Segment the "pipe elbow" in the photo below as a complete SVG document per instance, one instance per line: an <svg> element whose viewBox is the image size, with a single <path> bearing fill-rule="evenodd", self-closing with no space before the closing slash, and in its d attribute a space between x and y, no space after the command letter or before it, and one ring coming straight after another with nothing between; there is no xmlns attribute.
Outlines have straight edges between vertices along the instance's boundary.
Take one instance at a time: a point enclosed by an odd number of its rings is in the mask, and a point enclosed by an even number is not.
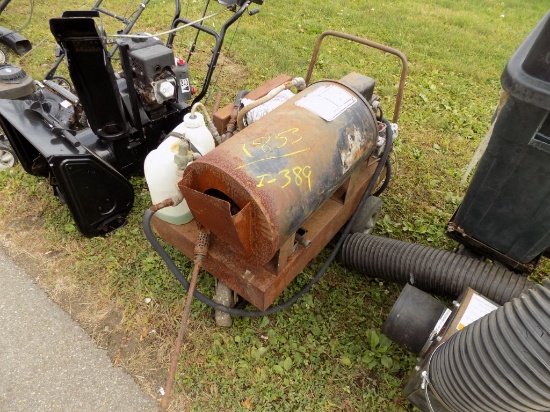
<svg viewBox="0 0 550 412"><path fill-rule="evenodd" d="M301 91L305 89L306 87L306 83L304 78L300 77L295 77L297 78L292 79L292 85L299 91Z"/></svg>

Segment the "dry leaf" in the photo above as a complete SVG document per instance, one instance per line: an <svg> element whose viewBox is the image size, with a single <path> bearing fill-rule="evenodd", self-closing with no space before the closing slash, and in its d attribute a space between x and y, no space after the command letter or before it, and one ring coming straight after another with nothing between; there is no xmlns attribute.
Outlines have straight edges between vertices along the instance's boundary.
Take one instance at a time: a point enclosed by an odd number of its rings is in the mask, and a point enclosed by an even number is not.
<svg viewBox="0 0 550 412"><path fill-rule="evenodd" d="M149 329L147 328L143 328L140 334L139 341L143 341L147 336L149 333Z"/></svg>
<svg viewBox="0 0 550 412"><path fill-rule="evenodd" d="M116 355L113 362L113 366L115 366L116 367L120 360L121 355L121 351L119 350Z"/></svg>
<svg viewBox="0 0 550 412"><path fill-rule="evenodd" d="M247 408L245 409L250 409L251 407L251 399L252 398L248 397L243 401L241 403L242 407Z"/></svg>

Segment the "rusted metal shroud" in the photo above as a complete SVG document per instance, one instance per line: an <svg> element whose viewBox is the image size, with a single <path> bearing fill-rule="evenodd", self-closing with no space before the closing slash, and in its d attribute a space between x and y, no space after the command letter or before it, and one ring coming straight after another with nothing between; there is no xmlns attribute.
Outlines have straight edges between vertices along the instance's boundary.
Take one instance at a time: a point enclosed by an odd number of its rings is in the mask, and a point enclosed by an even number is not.
<svg viewBox="0 0 550 412"><path fill-rule="evenodd" d="M344 225L353 213L373 175L377 162L371 158L371 163L364 161L352 172L350 176L333 195L320 206L301 226L305 234L301 237L310 242L306 248L296 242L295 235L289 238L271 261L262 266L254 266L244 260L240 254L234 252L230 245L211 234L209 252L201 264L206 270L260 310L266 310L282 292L320 252ZM177 248L189 258L193 258L194 244L198 234L197 224L193 221L184 225L173 225L154 217L153 226L161 238ZM379 179L384 180L384 173Z"/></svg>
<svg viewBox="0 0 550 412"><path fill-rule="evenodd" d="M196 220L225 242L234 254L247 263L257 267L268 263L290 238L294 239L295 234L306 220L337 190L357 166L372 154L378 138L378 124L370 105L363 96L348 86L336 81L322 81L314 84L187 167L179 186Z"/></svg>

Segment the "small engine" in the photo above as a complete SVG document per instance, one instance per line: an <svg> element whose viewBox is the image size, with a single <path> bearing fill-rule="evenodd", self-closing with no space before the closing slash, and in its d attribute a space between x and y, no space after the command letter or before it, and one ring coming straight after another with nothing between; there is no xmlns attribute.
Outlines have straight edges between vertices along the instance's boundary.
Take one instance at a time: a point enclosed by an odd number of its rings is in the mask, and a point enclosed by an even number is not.
<svg viewBox="0 0 550 412"><path fill-rule="evenodd" d="M134 84L137 92L146 111L158 115L162 113L165 102L183 102L191 98L191 90L188 73L187 64L183 59L175 59L172 49L163 45L160 39L153 37L146 37L142 38L133 38L128 42L130 66L135 77Z"/></svg>

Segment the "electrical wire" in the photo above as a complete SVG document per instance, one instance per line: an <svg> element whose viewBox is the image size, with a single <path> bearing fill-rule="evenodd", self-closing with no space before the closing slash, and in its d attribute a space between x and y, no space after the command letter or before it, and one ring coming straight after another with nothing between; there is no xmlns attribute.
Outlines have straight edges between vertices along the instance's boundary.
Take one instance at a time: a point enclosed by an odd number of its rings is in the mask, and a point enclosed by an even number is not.
<svg viewBox="0 0 550 412"><path fill-rule="evenodd" d="M188 63L190 61L193 54L195 50L198 39L201 31L197 29L193 42L190 47L189 49L189 53L187 59ZM207 0L203 10L202 17L204 17L205 16L210 4L210 0Z"/></svg>
<svg viewBox="0 0 550 412"><path fill-rule="evenodd" d="M344 229L342 234L334 248L322 267L312 279L304 287L288 300L276 306L270 308L265 311L255 310L245 310L228 307L217 303L200 292L195 290L194 294L195 298L213 309L236 316L251 317L267 316L278 312L289 307L295 303L304 295L309 292L314 285L320 281L336 257L346 238L350 233L353 226L359 215L354 213ZM147 239L155 250L163 260L169 269L186 290L189 290L190 284L169 255L154 235L151 224L152 218L155 212L147 208L143 216L142 224L145 235ZM381 121L386 124L388 133L384 151L365 191L356 209L361 210L371 194L375 184L385 165L391 150L393 143L393 131L389 123L385 118Z"/></svg>

